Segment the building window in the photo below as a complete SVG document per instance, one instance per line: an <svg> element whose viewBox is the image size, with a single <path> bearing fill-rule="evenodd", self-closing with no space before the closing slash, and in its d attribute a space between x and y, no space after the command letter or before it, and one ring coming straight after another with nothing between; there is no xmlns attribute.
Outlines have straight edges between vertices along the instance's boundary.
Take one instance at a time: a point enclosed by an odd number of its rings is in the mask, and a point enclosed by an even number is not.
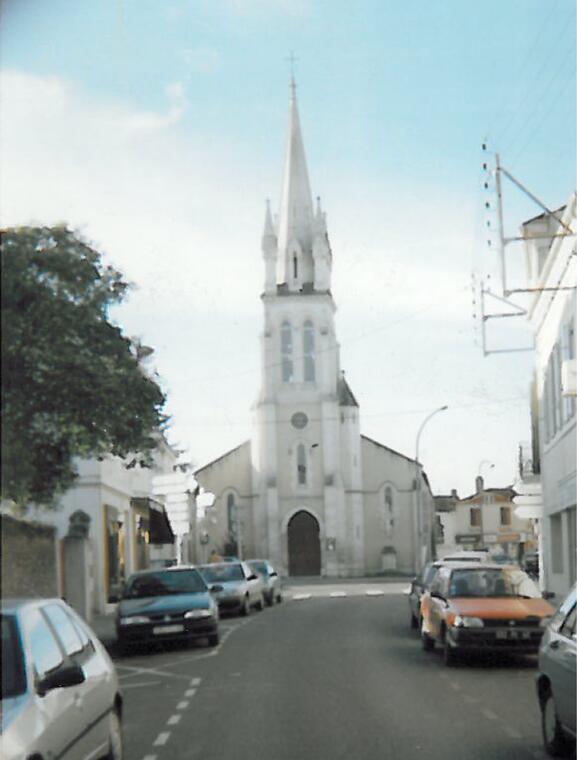
<svg viewBox="0 0 577 760"><path fill-rule="evenodd" d="M477 507L470 508L470 527L481 527L481 509Z"/></svg>
<svg viewBox="0 0 577 760"><path fill-rule="evenodd" d="M227 505L227 520L228 532L231 537L235 537L238 531L237 508L235 501L235 497L233 493L229 493L227 496L226 507Z"/></svg>
<svg viewBox="0 0 577 760"><path fill-rule="evenodd" d="M299 444L297 447L297 481L298 485L305 485L307 481L306 451L304 444Z"/></svg>
<svg viewBox="0 0 577 760"><path fill-rule="evenodd" d="M556 514L550 517L551 541L552 573L561 574L564 568L563 553L562 514Z"/></svg>
<svg viewBox="0 0 577 760"><path fill-rule="evenodd" d="M385 533L387 537L392 536L394 524L393 499L393 492L391 486L386 486L384 493L385 519L384 521L385 525Z"/></svg>
<svg viewBox="0 0 577 760"><path fill-rule="evenodd" d="M573 318L564 326L563 333L563 360L565 361L570 360L575 358L575 322ZM566 396L563 400L564 406L564 417L565 421L569 420L575 415L577 405L575 397Z"/></svg>
<svg viewBox="0 0 577 760"><path fill-rule="evenodd" d="M296 255L297 254L293 255L293 278L296 279L298 278L298 259Z"/></svg>
<svg viewBox="0 0 577 760"><path fill-rule="evenodd" d="M281 352L282 378L283 382L293 382L293 357L292 330L290 324L287 322L283 322L281 329Z"/></svg>
<svg viewBox="0 0 577 760"><path fill-rule="evenodd" d="M500 507L500 526L511 526L511 507Z"/></svg>
<svg viewBox="0 0 577 760"><path fill-rule="evenodd" d="M314 327L311 321L304 322L303 339L304 369L304 380L308 382L314 382L315 380L314 338Z"/></svg>

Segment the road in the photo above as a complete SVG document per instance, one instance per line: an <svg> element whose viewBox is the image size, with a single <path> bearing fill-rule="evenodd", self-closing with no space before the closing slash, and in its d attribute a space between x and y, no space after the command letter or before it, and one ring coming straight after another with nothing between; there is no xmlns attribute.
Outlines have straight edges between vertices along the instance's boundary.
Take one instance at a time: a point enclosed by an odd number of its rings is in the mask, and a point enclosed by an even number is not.
<svg viewBox="0 0 577 760"><path fill-rule="evenodd" d="M295 587L280 605L245 618L230 618L222 621L222 641L217 649L173 645L116 660L125 698L125 744L127 760L179 760L199 758L203 760L341 760L400 760L450 758L473 760L543 760L534 682L535 658L471 660L447 669L438 653L423 652L417 635L408 628L408 605L399 584L350 584Z"/></svg>

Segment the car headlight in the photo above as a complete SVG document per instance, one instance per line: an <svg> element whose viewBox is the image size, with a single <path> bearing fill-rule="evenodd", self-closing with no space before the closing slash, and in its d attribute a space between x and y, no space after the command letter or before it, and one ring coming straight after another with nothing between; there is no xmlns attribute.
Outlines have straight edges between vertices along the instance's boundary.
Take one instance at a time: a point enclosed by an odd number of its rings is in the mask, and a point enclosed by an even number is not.
<svg viewBox="0 0 577 760"><path fill-rule="evenodd" d="M480 628L484 626L484 620L478 617L456 615L453 621L452 626L460 628Z"/></svg>
<svg viewBox="0 0 577 760"><path fill-rule="evenodd" d="M120 618L120 625L144 624L149 622L149 618L145 616L141 616L135 615L137 616L123 617Z"/></svg>
<svg viewBox="0 0 577 760"><path fill-rule="evenodd" d="M208 609L195 609L189 611L184 614L184 618L192 619L191 618L197 619L202 618L208 618L213 616L212 611Z"/></svg>
<svg viewBox="0 0 577 760"><path fill-rule="evenodd" d="M539 626L542 628L546 628L549 624L551 622L552 616L544 616L540 621Z"/></svg>

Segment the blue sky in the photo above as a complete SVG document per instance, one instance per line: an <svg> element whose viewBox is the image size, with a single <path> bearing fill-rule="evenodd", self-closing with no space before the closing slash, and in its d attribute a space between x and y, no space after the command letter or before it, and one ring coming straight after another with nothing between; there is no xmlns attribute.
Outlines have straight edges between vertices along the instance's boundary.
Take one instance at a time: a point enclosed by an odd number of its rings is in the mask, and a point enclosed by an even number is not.
<svg viewBox="0 0 577 760"><path fill-rule="evenodd" d="M288 53L295 51L299 103L313 192L323 197L334 255L333 283L343 366L360 404L363 432L413 456L415 432L428 411L446 402L451 409L429 427L421 451L435 489L469 492L482 459L497 465L487 474L494 485L513 481L516 443L529 436L526 396L532 359L530 353L483 357L477 345L469 288L471 272L496 278L496 260L486 247L487 221L494 226L494 215L485 216L482 165L498 149L503 163L551 207L561 205L575 186L575 7L572 0L493 0L483 3L464 2L304 0L7 0L3 5L0 146L4 166L2 214L4 224L65 221L81 229L138 287L116 316L129 334L137 334L156 348L155 363L169 397L174 421L171 436L199 466L250 435L250 407L259 383L260 294L263 274L259 243L266 196L278 203L287 117ZM506 187L506 223L510 231L540 210ZM498 325L494 345L524 345L530 337L522 326ZM516 276L523 277L521 250L517 252ZM488 135L488 153L479 148Z"/></svg>

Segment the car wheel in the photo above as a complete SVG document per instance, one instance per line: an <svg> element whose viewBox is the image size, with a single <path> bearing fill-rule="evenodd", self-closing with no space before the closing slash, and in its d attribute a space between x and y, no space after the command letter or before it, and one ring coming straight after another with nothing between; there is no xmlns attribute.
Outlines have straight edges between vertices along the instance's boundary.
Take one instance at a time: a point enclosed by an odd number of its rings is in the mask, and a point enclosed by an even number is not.
<svg viewBox="0 0 577 760"><path fill-rule="evenodd" d="M549 690L545 695L541 703L541 721L543 741L545 749L550 756L561 756L567 753L569 749L569 743L558 720L554 697Z"/></svg>
<svg viewBox="0 0 577 760"><path fill-rule="evenodd" d="M422 647L424 651L432 651L435 645L435 641L429 634L425 632L423 622L421 624L421 639Z"/></svg>
<svg viewBox="0 0 577 760"><path fill-rule="evenodd" d="M123 747L122 730L120 716L116 709L113 709L109 715L109 750L105 760L121 760L124 756Z"/></svg>
<svg viewBox="0 0 577 760"><path fill-rule="evenodd" d="M443 659L446 666L450 666L455 664L457 657L455 649L450 645L446 632L444 638Z"/></svg>
<svg viewBox="0 0 577 760"><path fill-rule="evenodd" d="M270 592L266 597L266 605L269 606L273 606L275 600L274 593L275 592Z"/></svg>
<svg viewBox="0 0 577 760"><path fill-rule="evenodd" d="M219 642L219 634L218 632L214 634L211 634L208 638L208 645L209 647L213 647L218 646Z"/></svg>
<svg viewBox="0 0 577 760"><path fill-rule="evenodd" d="M244 597L242 605L240 611L240 615L244 617L246 617L249 613L249 605L248 598Z"/></svg>

